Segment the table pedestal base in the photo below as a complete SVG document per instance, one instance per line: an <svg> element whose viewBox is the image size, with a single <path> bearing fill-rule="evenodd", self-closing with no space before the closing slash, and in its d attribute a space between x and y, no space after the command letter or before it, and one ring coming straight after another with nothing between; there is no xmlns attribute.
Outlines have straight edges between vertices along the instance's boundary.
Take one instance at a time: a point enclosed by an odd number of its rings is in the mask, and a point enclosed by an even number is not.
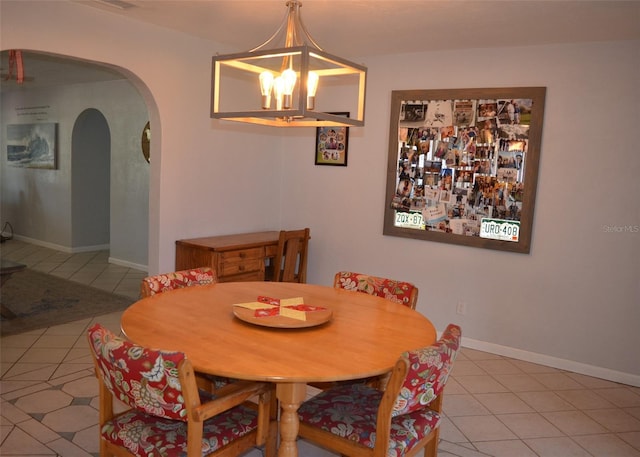
<svg viewBox="0 0 640 457"><path fill-rule="evenodd" d="M299 425L299 419L297 411L300 405L306 399L306 383L278 383L276 387L276 395L280 403L281 408L280 429L280 445L278 451L278 457L298 457L298 452L296 440L298 435Z"/></svg>

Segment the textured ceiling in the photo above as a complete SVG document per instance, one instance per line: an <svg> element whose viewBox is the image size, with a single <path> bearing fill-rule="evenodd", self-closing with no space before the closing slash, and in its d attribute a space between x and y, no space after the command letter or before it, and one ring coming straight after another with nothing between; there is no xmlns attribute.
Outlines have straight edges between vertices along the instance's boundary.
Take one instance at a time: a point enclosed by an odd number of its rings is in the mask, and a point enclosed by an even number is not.
<svg viewBox="0 0 640 457"><path fill-rule="evenodd" d="M537 45L615 40L640 39L640 1L632 1L484 0L302 0L301 16L310 34L325 51L350 59L366 62L377 55L458 49ZM213 41L218 44L222 53L248 50L266 41L282 22L287 10L285 0L67 0L79 8L90 7L105 14L120 15L123 20L141 21ZM77 61L60 61L48 55L25 55L25 67L30 86L62 84L119 78L119 74ZM2 52L2 74L7 70L6 53ZM2 90L14 88L15 84L2 80ZM112 6L107 3L114 3L124 8Z"/></svg>

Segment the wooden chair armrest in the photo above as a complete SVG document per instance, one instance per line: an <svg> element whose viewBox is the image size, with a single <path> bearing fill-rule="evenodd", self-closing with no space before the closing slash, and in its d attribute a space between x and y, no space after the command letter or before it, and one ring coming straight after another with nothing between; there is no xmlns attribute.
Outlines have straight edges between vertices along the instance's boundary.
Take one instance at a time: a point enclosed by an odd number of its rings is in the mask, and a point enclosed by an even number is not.
<svg viewBox="0 0 640 457"><path fill-rule="evenodd" d="M214 399L206 402L195 408L194 413L195 420L200 421L204 421L233 407L242 404L252 397L263 395L271 390L270 384L266 383L247 381L237 381L216 391Z"/></svg>

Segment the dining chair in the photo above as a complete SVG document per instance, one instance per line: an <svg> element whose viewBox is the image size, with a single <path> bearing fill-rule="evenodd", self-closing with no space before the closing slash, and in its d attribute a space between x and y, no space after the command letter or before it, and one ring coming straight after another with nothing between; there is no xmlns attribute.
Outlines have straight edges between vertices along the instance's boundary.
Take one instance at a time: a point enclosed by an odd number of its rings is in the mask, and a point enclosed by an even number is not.
<svg viewBox="0 0 640 457"><path fill-rule="evenodd" d="M215 272L209 267L202 267L193 269L177 271L158 275L145 277L142 281L141 286L141 298L143 298L171 290L198 285L204 285L213 283L217 281Z"/></svg>
<svg viewBox="0 0 640 457"><path fill-rule="evenodd" d="M307 250L310 237L310 228L290 231L280 231L277 251L273 265L273 281L280 282L287 282L306 283Z"/></svg>
<svg viewBox="0 0 640 457"><path fill-rule="evenodd" d="M450 323L437 342L430 346L403 353L396 363L386 388L382 391L365 384L346 384L324 391L303 403L299 409L299 436L339 454L351 457L405 457L417 455L424 448L424 457L436 457L437 451L444 389L460 347L461 328Z"/></svg>
<svg viewBox="0 0 640 457"><path fill-rule="evenodd" d="M338 271L334 277L334 288L364 293L381 297L389 300L393 302L405 305L415 310L419 291L417 287L411 283L384 278L365 274L347 271ZM329 382L321 382L309 383L310 386L318 389L323 390L343 384L347 384L355 382L360 383L367 383L373 387L383 388L389 378L389 374L353 381Z"/></svg>
<svg viewBox="0 0 640 457"><path fill-rule="evenodd" d="M142 280L141 287L141 298L145 298L151 296L180 288L211 284L217 282L217 278L215 272L209 267L198 268L178 271L146 277ZM196 373L199 387L212 391L214 391L234 381L230 378L222 377L206 374Z"/></svg>
<svg viewBox="0 0 640 457"><path fill-rule="evenodd" d="M266 441L269 428L272 389L268 383L244 381L231 384L214 396L197 390L192 364L185 354L141 347L119 337L99 324L94 324L87 333L99 386L99 419L100 455L104 457L112 455L122 456L150 457L155 455L197 457L205 456L234 457ZM116 414L113 405L115 398L130 408Z"/></svg>
<svg viewBox="0 0 640 457"><path fill-rule="evenodd" d="M334 281L334 287L337 288L366 293L384 298L397 303L400 303L413 309L416 308L419 290L413 283L406 282L347 271L341 271L335 274Z"/></svg>

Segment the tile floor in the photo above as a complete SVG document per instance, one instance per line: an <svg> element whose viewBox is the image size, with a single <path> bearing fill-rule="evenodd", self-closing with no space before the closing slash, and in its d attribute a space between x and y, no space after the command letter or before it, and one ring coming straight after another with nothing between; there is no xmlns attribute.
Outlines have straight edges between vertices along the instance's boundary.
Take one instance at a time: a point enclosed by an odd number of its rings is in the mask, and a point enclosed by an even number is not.
<svg viewBox="0 0 640 457"><path fill-rule="evenodd" d="M563 457L574 456L611 457L640 456L640 389L578 374L464 348L457 361L445 397L439 457L480 457ZM115 331L119 330L119 312L0 339L0 456L46 456L98 456L97 427L97 387L85 338L85 331L94 322L100 322ZM106 264L106 253L78 254L63 254L12 240L1 245L2 254L35 268L122 294L137 295L142 272ZM334 455L305 442L300 442L300 457L330 457ZM242 457L261 457L261 451L256 448Z"/></svg>
<svg viewBox="0 0 640 457"><path fill-rule="evenodd" d="M71 254L32 244L19 240L13 239L0 244L0 251L3 258L26 264L27 268L77 282L121 295L138 298L140 290L140 281L146 276L146 272L131 268L108 263L109 251L107 250Z"/></svg>

